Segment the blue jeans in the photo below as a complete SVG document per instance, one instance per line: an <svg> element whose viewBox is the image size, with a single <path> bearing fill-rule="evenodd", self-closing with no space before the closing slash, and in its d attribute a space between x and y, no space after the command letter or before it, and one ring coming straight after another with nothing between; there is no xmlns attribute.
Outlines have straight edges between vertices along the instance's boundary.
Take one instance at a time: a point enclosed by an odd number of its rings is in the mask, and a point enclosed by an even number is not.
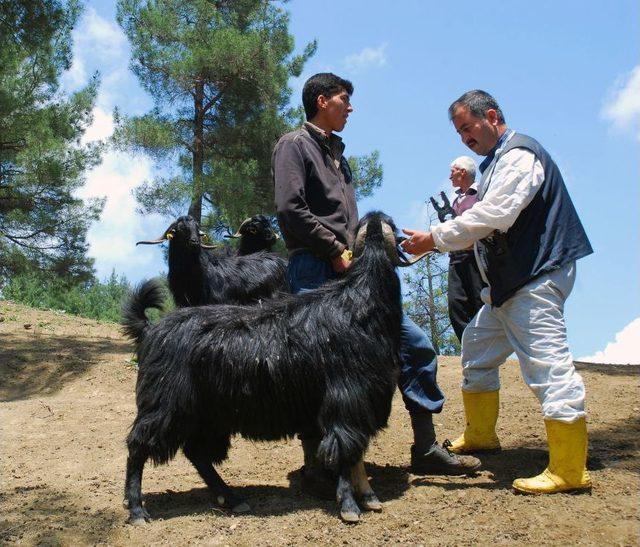
<svg viewBox="0 0 640 547"><path fill-rule="evenodd" d="M445 398L437 383L437 357L427 336L405 313L402 318L401 331L401 356L402 360L399 385L406 408L412 413L439 413L442 409ZM316 257L311 253L306 251L295 254L289 258L287 273L288 280L293 294L303 292L317 288L328 281L337 278L338 274L334 272L329 262Z"/></svg>

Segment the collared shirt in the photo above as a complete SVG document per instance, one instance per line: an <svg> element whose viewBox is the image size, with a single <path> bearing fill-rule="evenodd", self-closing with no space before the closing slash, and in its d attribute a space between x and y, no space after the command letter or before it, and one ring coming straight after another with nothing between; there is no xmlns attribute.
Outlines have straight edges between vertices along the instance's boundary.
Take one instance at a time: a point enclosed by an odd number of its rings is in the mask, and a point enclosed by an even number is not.
<svg viewBox="0 0 640 547"><path fill-rule="evenodd" d="M521 211L530 203L544 181L544 171L541 163L531 151L520 148L512 149L502 156L502 148L515 132L507 130L503 135L498 144L490 154L498 158L483 187L478 188L479 200L473 207L463 212L460 216L432 228L432 234L437 248L443 252L467 249L478 240L488 236L495 230L505 232L513 225ZM483 171L487 169L489 163L484 160L479 168Z"/></svg>
<svg viewBox="0 0 640 547"><path fill-rule="evenodd" d="M327 146L328 146L337 169L339 169L345 146L341 138L333 133L329 135L321 128L310 122L306 121L303 125L311 132L317 136L320 140L326 142Z"/></svg>
<svg viewBox="0 0 640 547"><path fill-rule="evenodd" d="M473 183L465 192L460 189L456 189L456 196L452 204L452 207L456 214L456 216L461 215L465 211L469 209L477 202L478 198L477 184Z"/></svg>
<svg viewBox="0 0 640 547"><path fill-rule="evenodd" d="M460 189L456 190L456 196L452 204L452 207L457 216L458 216L475 205L478 200L477 184L474 182L465 192ZM470 246L460 254L465 255L472 251L474 247ZM459 251L451 251L450 256L451 260L456 260L455 253L459 253Z"/></svg>

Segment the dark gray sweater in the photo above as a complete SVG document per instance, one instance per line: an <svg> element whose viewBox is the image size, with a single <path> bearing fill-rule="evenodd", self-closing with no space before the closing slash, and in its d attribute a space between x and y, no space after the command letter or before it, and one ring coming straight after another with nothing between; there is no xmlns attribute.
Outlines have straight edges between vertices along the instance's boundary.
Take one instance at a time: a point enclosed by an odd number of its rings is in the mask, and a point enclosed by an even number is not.
<svg viewBox="0 0 640 547"><path fill-rule="evenodd" d="M320 258L330 259L340 255L352 243L358 219L358 214L351 172L347 160L341 155L344 147L340 138L333 134L329 139L316 126L306 123L302 128L284 135L275 146L272 158L272 167L275 189L275 197L278 220L286 246L291 255L304 249L310 251Z"/></svg>

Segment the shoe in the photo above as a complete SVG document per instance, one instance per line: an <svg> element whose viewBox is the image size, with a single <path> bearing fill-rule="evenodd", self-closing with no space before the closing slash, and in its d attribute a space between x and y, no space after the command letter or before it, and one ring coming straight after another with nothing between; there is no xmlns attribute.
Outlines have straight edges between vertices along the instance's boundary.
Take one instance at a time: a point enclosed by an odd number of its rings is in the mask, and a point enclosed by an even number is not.
<svg viewBox="0 0 640 547"><path fill-rule="evenodd" d="M500 443L495 431L499 409L499 390L475 393L462 390L466 421L466 427L464 433L457 439L450 443L450 451L456 454L465 454L475 452L492 452L501 450Z"/></svg>
<svg viewBox="0 0 640 547"><path fill-rule="evenodd" d="M585 490L591 490L592 484L590 476L586 468L587 450L588 446L586 423L584 416L573 423L568 423L555 420L545 420L549 450L549 463L547 467L541 474L534 477L516 479L513 483L513 487L517 492L532 494L547 494L561 492Z"/></svg>
<svg viewBox="0 0 640 547"><path fill-rule="evenodd" d="M481 463L479 459L472 456L458 456L449 451L446 447L441 447L436 443L430 448L428 452L422 454L416 453L414 445L411 448L411 472L420 475L450 475L454 476L474 474L481 467Z"/></svg>

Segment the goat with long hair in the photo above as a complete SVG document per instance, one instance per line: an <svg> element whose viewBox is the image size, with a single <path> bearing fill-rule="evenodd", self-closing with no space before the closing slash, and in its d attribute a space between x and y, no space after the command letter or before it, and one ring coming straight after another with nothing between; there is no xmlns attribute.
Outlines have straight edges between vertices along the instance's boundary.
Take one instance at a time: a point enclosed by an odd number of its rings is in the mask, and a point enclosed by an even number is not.
<svg viewBox="0 0 640 547"><path fill-rule="evenodd" d="M158 307L162 299L158 285L148 281L135 291L123 312L124 331L137 342L139 369L136 390L137 415L127 439L128 450L125 495L131 522L142 523L150 518L142 504L141 481L145 462L167 463L181 447L206 483L220 506L239 512L248 510L248 505L230 490L213 466L226 459L232 435L239 434L251 440L273 440L291 437L301 430L317 428L322 436L318 451L319 460L338 473L337 495L343 520L356 521L361 513L355 498L360 495L364 508L380 508L366 479L352 482L351 471L363 473L362 458L371 438L387 425L399 366L401 307L400 283L394 267L401 262L395 239L395 226L390 218L378 212L364 216L359 226L353 265L344 277L313 291L263 302L260 306L203 306L177 309L152 326L144 314L145 308Z"/></svg>
<svg viewBox="0 0 640 547"><path fill-rule="evenodd" d="M272 296L277 292L286 290L286 261L280 256L257 249L270 249L275 239L274 231L264 230L236 234L241 238L241 246L252 250L252 254L240 255L215 252L214 247L203 242L204 235L195 219L190 216L182 216L172 223L160 238L155 240L138 242L138 244L158 244L169 240L168 261L168 284L176 305L180 307L213 304L251 304ZM262 223L258 218L255 223Z"/></svg>

